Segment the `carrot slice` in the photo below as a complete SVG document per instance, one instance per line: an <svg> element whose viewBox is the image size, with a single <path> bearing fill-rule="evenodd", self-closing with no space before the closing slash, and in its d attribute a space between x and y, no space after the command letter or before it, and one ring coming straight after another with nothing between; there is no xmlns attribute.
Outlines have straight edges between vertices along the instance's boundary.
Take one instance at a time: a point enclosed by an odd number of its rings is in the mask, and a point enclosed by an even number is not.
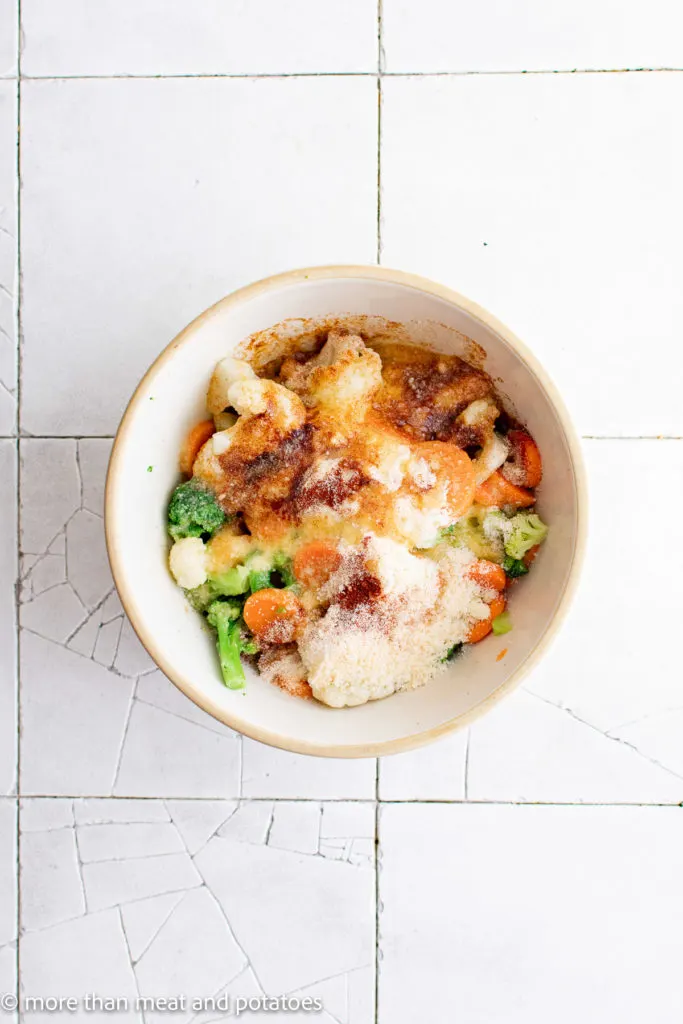
<svg viewBox="0 0 683 1024"><path fill-rule="evenodd" d="M510 430L506 436L511 450L508 458L501 470L503 475L512 483L522 487L535 488L540 484L542 477L542 461L540 451L535 441L525 430Z"/></svg>
<svg viewBox="0 0 683 1024"><path fill-rule="evenodd" d="M533 563L540 548L540 545L534 545L523 557L523 561L525 565L529 568Z"/></svg>
<svg viewBox="0 0 683 1024"><path fill-rule="evenodd" d="M424 459L435 474L439 482L444 481L447 485L446 495L449 512L454 520L460 518L472 505L476 484L474 467L467 453L452 443L436 441L418 443L413 449L415 456Z"/></svg>
<svg viewBox="0 0 683 1024"><path fill-rule="evenodd" d="M477 643L486 637L492 630L492 624L493 620L504 611L506 603L503 595L496 595L489 605L489 615L487 619L477 621L471 626L466 639L466 643Z"/></svg>
<svg viewBox="0 0 683 1024"><path fill-rule="evenodd" d="M505 478L500 471L497 470L475 489L474 499L479 505L500 507L507 505L518 507L529 507L535 503L535 495L530 491L514 484Z"/></svg>
<svg viewBox="0 0 683 1024"><path fill-rule="evenodd" d="M341 557L336 546L329 542L321 540L310 542L299 549L293 559L293 569L296 579L307 587L319 587L334 573L341 563Z"/></svg>
<svg viewBox="0 0 683 1024"><path fill-rule="evenodd" d="M501 591L505 589L507 582L507 578L504 569L499 565L493 562L482 559L474 562L469 566L465 572L465 576L475 582L483 588Z"/></svg>
<svg viewBox="0 0 683 1024"><path fill-rule="evenodd" d="M304 609L296 595L289 590L267 588L254 592L245 603L243 613L245 624L258 638L269 643L288 643L293 641L305 617Z"/></svg>
<svg viewBox="0 0 683 1024"><path fill-rule="evenodd" d="M193 426L188 433L181 448L179 463L181 472L188 476L192 475L193 465L199 451L208 440L215 432L215 426L213 420L203 420Z"/></svg>

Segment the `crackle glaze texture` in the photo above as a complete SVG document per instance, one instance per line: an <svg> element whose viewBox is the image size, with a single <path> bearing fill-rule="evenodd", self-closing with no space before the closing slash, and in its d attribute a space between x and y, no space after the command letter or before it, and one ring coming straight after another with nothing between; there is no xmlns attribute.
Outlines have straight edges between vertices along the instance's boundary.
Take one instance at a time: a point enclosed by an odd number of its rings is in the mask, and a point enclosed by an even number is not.
<svg viewBox="0 0 683 1024"><path fill-rule="evenodd" d="M117 997L307 995L322 999L324 1024L499 1024L574 1024L578 1020L679 1024L683 1010L680 952L683 761L679 607L683 560L676 526L683 503L682 297L683 141L675 128L683 99L683 7L675 0L608 2L409 0L251 0L20 0L0 0L0 507L0 995ZM233 288L296 265L378 262L432 276L485 306L523 338L553 375L583 436L591 503L588 552L578 598L553 650L517 691L469 729L423 749L374 762L321 760L280 752L243 738L198 710L163 677L138 643L113 590L103 539L103 487L109 449L124 406L146 366L185 323ZM185 1012L174 1020L207 1024L221 1015ZM307 1014L253 1013L251 1020L306 1019ZM112 1020L111 1015L79 1012L62 1019ZM63 1015L31 1013L36 1023Z"/></svg>

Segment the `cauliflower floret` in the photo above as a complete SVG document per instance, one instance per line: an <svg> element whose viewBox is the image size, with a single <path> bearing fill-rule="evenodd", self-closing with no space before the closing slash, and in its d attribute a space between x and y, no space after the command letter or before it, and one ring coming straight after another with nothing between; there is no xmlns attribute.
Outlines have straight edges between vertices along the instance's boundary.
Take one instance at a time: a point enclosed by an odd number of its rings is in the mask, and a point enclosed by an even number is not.
<svg viewBox="0 0 683 1024"><path fill-rule="evenodd" d="M251 366L245 361L236 359L232 357L226 357L217 363L210 382L207 394L207 407L210 413L215 416L223 413L225 409L231 405L228 395L229 388L237 381L253 379L256 375Z"/></svg>
<svg viewBox="0 0 683 1024"><path fill-rule="evenodd" d="M500 413L498 407L489 399L479 399L469 404L459 416L458 420L467 426L481 428L483 432L483 447L477 458L473 460L477 485L485 480L506 461L509 451L508 443L503 437L494 431L494 424Z"/></svg>
<svg viewBox="0 0 683 1024"><path fill-rule="evenodd" d="M333 414L350 417L356 420L364 418L372 395L382 383L381 367L381 357L371 349L365 349L361 351L347 350L333 365L317 367L312 371L309 383L309 393L315 404Z"/></svg>
<svg viewBox="0 0 683 1024"><path fill-rule="evenodd" d="M310 361L309 366L330 366L337 362L348 353L359 353L365 349L364 343L358 335L345 335L331 330L323 349Z"/></svg>
<svg viewBox="0 0 683 1024"><path fill-rule="evenodd" d="M277 434L290 433L303 425L306 418L305 408L299 397L286 388L271 381L255 377L232 382L225 399L240 414L234 425L216 432L200 451L194 463L194 474L219 490L222 470L217 457L224 454L232 445L240 442L240 436L245 427L254 416L265 415Z"/></svg>
<svg viewBox="0 0 683 1024"><path fill-rule="evenodd" d="M220 493L224 480L222 468L216 456L226 449L231 441L227 438L228 443L221 448L221 439L226 439L226 435L230 435L234 427L230 430L216 433L203 445L198 454L193 465L193 476L202 481L211 489L217 493Z"/></svg>
<svg viewBox="0 0 683 1024"><path fill-rule="evenodd" d="M175 542L170 552L169 559L170 570L179 585L184 589L193 589L203 584L207 578L207 566L206 549L202 540L197 537L187 537Z"/></svg>
<svg viewBox="0 0 683 1024"><path fill-rule="evenodd" d="M411 449L406 445L388 439L382 441L374 455L373 462L366 465L366 474L379 483L388 491L392 493L397 491L400 487L411 459Z"/></svg>
<svg viewBox="0 0 683 1024"><path fill-rule="evenodd" d="M228 392L229 404L236 409L242 418L246 418L267 413L281 431L288 433L302 426L306 417L305 409L299 397L288 389L272 381L256 378L252 380L241 380L232 384Z"/></svg>
<svg viewBox="0 0 683 1024"><path fill-rule="evenodd" d="M437 481L437 477L429 465L426 459L419 457L412 457L408 468L410 476L418 488L422 490L427 490L433 487Z"/></svg>
<svg viewBox="0 0 683 1024"><path fill-rule="evenodd" d="M505 463L509 453L509 446L507 441L500 435L494 431L492 431L479 454L473 461L473 467L475 471L476 484L483 483L492 473Z"/></svg>
<svg viewBox="0 0 683 1024"><path fill-rule="evenodd" d="M458 417L459 421L468 426L475 426L489 424L491 427L500 414L498 409L495 404L488 399L478 399L469 404Z"/></svg>
<svg viewBox="0 0 683 1024"><path fill-rule="evenodd" d="M307 405L317 405L327 413L357 420L364 417L371 396L381 383L381 358L376 352L367 348L359 336L330 332L327 340L319 354L300 367L291 367L286 376L288 387L300 394Z"/></svg>
<svg viewBox="0 0 683 1024"><path fill-rule="evenodd" d="M445 494L440 494L434 502L427 503L423 501L419 504L412 498L405 496L400 497L394 504L394 520L396 528L405 539L416 548L421 549L430 548L437 542L440 530L449 525L451 517L447 504Z"/></svg>

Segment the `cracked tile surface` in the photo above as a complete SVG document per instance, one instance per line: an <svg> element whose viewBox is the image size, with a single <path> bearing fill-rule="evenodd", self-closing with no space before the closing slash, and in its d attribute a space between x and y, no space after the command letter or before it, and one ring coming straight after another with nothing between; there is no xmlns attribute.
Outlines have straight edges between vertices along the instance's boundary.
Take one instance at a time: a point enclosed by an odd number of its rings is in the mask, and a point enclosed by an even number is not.
<svg viewBox="0 0 683 1024"><path fill-rule="evenodd" d="M102 498L109 440L27 440L21 441L23 498L21 607L22 641L22 711L24 726L22 776L23 793L207 796L239 796L240 738L196 709L181 694L178 700L135 637L116 596L107 563L103 537ZM47 508L41 498L47 488L52 496Z"/></svg>
<svg viewBox="0 0 683 1024"><path fill-rule="evenodd" d="M297 993L324 998L326 1010L318 1019L353 1024L368 1024L372 1020L374 992L374 807L350 803L290 803L209 801L201 812L197 801L26 799L21 802L27 826L21 851L22 876L30 899L23 903L21 948L25 991L69 994L96 991L134 998L131 992L156 997L257 994L280 995ZM151 1012L145 1018L153 1021L162 1015Z"/></svg>
<svg viewBox="0 0 683 1024"><path fill-rule="evenodd" d="M683 912L678 851L683 837L683 813L675 807L554 807L411 804L383 806L380 817L381 867L379 878L381 959L379 981L380 1020L389 1024L405 1024L422 1018L440 1023L453 1020L453 1007L462 1021L504 1021L510 1024L548 1021L571 1024L579 1020L676 1022L683 1011L683 987L680 982L678 940L668 922L679 921Z"/></svg>
<svg viewBox="0 0 683 1024"><path fill-rule="evenodd" d="M199 710L157 670L137 641L113 589L101 532L109 440L124 403L146 365L188 320L234 287L298 264L376 261L430 274L483 303L520 333L556 377L582 432L613 435L683 434L679 396L680 246L680 73L509 75L498 71L679 65L681 9L671 0L621 4L616 17L608 1L464 5L463 0L351 0L336 4L267 0L22 0L21 55L21 86L21 209L17 212L17 0L0 0L0 476L13 480L17 447L16 396L21 391L21 551L17 555L14 489L0 491L0 992L15 992L20 954L23 994L228 998L282 994L323 999L321 1014L249 1013L249 1021L317 1020L324 1024L475 1024L574 1024L579 1020L680 1024L679 953L683 703L677 666L680 545L669 540L683 495L683 441L587 440L591 502L590 546L581 593L554 648L520 690L472 727L421 750L376 761L338 761L293 755L241 738ZM645 557L645 492L665 525L664 557ZM15 579L20 575L21 705L15 661ZM214 1024L223 1010L172 1013L181 1024ZM158 1024L171 1015L147 1009L114 1018ZM410 71L495 72L419 78ZM30 1022L53 1023L67 1015L31 1013ZM87 1013L87 1020L113 1024L112 1013Z"/></svg>
<svg viewBox="0 0 683 1024"><path fill-rule="evenodd" d="M16 844L16 801L12 799L0 799L0 950L5 950L16 941L17 909Z"/></svg>
<svg viewBox="0 0 683 1024"><path fill-rule="evenodd" d="M17 511L12 486L5 486L0 493L0 796L16 792L17 756L17 691L15 602L14 581L17 575ZM0 440L0 479L6 482L16 478L16 453L15 442L8 440Z"/></svg>
<svg viewBox="0 0 683 1024"><path fill-rule="evenodd" d="M480 800L520 802L679 803L683 800L683 760L680 753L681 699L678 663L677 581L683 571L683 556L677 548L664 558L632 559L625 557L641 534L642 511L628 500L634 474L646 488L655 489L661 476L669 478L675 505L683 501L683 441L619 441L602 439L583 443L591 485L591 525L582 582L574 606L553 647L519 689L466 731L418 751L380 760L380 795L382 800ZM597 622L601 640L596 641Z"/></svg>
<svg viewBox="0 0 683 1024"><path fill-rule="evenodd" d="M16 179L17 148L17 87L15 81L0 81L0 434L11 434L15 425L17 375L16 352L16 275L17 253ZM7 4L5 0L0 5L0 74L3 70L4 58L2 48L7 37L4 33L8 28L5 9Z"/></svg>

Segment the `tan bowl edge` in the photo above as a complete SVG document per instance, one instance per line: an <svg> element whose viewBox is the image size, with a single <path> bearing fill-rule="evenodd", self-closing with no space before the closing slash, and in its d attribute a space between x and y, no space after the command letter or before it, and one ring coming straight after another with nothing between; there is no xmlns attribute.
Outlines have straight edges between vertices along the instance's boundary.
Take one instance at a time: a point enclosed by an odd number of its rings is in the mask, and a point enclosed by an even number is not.
<svg viewBox="0 0 683 1024"><path fill-rule="evenodd" d="M588 499L584 465L579 441L563 401L549 376L528 348L503 324L478 305L451 289L414 274L372 265L342 265L305 268L268 277L236 291L220 300L196 318L176 336L154 361L138 385L126 408L114 440L107 474L105 494L105 533L108 556L115 584L124 609L141 643L165 675L197 706L231 728L253 739L281 749L303 754L340 758L374 757L415 749L470 724L518 685L546 651L567 614L576 590L585 551ZM140 399L143 387L178 348L189 340L197 325L215 316L217 312L267 291L305 280L356 277L385 281L414 288L456 305L499 335L518 353L549 396L563 429L569 449L577 489L576 538L570 570L553 619L521 665L499 688L473 709L438 726L397 740L366 744L322 746L313 742L292 742L285 736L255 727L243 721L238 714L229 714L197 689L191 679L180 676L166 660L154 637L147 632L118 560L111 512L120 469L120 448Z"/></svg>

